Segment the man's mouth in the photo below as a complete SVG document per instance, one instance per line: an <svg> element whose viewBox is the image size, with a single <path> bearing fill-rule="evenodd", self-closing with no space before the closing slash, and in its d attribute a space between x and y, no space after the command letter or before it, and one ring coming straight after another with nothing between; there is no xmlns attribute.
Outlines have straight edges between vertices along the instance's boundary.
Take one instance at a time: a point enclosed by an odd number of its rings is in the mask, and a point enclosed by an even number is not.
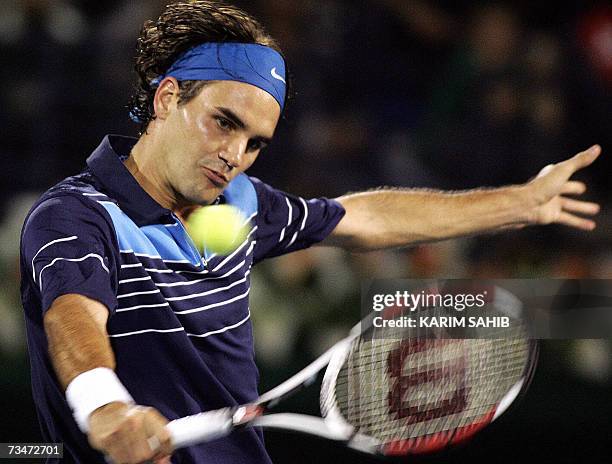
<svg viewBox="0 0 612 464"><path fill-rule="evenodd" d="M206 176L215 186L220 187L225 187L229 181L229 180L225 174L219 172L206 167L201 168Z"/></svg>

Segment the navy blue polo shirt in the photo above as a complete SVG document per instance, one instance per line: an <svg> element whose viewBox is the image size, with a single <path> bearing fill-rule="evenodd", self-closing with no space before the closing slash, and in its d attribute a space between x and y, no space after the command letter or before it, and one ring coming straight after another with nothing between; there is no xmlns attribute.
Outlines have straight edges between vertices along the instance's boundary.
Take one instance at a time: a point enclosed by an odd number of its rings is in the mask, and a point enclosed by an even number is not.
<svg viewBox="0 0 612 464"><path fill-rule="evenodd" d="M325 238L342 218L344 211L340 203L324 198L307 200L278 191L258 180L243 174L232 180L219 200L238 207L251 222L252 230L245 242L229 256L200 255L177 217L154 201L139 185L122 163L137 140L118 136L107 136L87 160L87 168L80 174L66 179L46 192L32 208L23 227L21 245L22 297L25 313L34 397L44 440L64 443L65 457L62 462L105 463L103 456L92 449L74 421L50 361L43 323L44 314L58 296L72 293L84 295L103 303L109 310L107 329L116 359L116 373L138 404L153 406L169 419L251 401L257 398L258 371L255 364L249 304L250 274L252 266L263 259L305 248ZM221 439L175 452L173 463L269 463L261 432L248 428Z"/></svg>

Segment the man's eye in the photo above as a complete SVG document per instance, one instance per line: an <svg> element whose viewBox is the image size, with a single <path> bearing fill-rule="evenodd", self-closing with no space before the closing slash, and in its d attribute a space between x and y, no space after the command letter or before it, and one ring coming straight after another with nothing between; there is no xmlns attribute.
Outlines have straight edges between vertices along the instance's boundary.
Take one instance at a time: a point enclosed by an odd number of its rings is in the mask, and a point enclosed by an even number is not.
<svg viewBox="0 0 612 464"><path fill-rule="evenodd" d="M251 151L255 151L263 149L266 145L264 142L255 140L257 141L249 141L248 146L248 150Z"/></svg>
<svg viewBox="0 0 612 464"><path fill-rule="evenodd" d="M232 123L228 120L222 117L217 117L216 120L218 127L222 129L223 130L229 130L233 128L233 127Z"/></svg>

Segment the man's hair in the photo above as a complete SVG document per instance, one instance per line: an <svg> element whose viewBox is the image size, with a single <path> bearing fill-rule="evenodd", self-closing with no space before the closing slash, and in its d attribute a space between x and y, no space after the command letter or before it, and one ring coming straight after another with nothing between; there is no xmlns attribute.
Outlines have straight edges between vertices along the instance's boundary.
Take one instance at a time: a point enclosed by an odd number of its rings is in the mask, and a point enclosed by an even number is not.
<svg viewBox="0 0 612 464"><path fill-rule="evenodd" d="M135 69L138 76L138 81L129 105L131 117L141 123L143 131L154 117L153 100L157 87L152 81L157 77L164 74L182 53L195 46L207 42L255 43L270 47L281 53L279 46L256 19L238 8L216 1L195 0L179 2L167 5L157 21L150 20L145 22L138 39ZM196 96L207 82L186 80L179 83L180 89L179 105L186 103Z"/></svg>

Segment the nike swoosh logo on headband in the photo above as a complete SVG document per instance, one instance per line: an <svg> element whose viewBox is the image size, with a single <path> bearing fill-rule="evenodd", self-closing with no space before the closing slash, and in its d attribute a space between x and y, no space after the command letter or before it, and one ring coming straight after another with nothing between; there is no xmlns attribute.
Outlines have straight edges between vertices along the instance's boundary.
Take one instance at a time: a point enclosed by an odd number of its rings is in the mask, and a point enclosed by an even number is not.
<svg viewBox="0 0 612 464"><path fill-rule="evenodd" d="M276 67L275 67L271 69L271 73L272 77L283 82L285 85L286 83L285 79L276 72Z"/></svg>

